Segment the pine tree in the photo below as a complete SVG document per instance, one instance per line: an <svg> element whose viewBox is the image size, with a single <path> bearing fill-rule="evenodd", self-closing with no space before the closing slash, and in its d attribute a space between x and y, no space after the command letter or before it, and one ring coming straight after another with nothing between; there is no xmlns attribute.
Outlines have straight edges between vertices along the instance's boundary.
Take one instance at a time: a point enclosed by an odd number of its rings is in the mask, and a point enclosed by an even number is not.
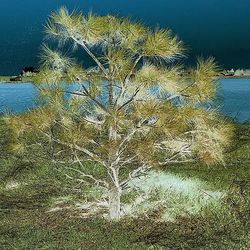
<svg viewBox="0 0 250 250"><path fill-rule="evenodd" d="M147 174L152 168L172 164L200 161L210 164L224 161L223 154L231 136L231 127L225 123L215 109L208 105L216 95L216 77L219 69L213 58L199 59L196 67L187 74L182 66L175 63L185 52L183 44L170 30L157 28L153 30L125 18L110 16L97 16L93 14L71 13L64 7L57 12L51 14L46 26L47 36L59 42L59 49L53 50L44 44L41 59L41 71L36 77L35 83L46 104L35 110L9 119L18 143L14 146L15 150L24 151L32 147L42 148L47 155L47 159L64 166L70 172L75 173L74 178L78 181L103 188L109 198L109 213L111 219L119 219L121 215L121 197L124 190L129 189L130 180ZM76 60L65 55L62 51L63 44L70 44L88 54L95 66L84 69ZM89 160L106 174L100 176L88 171L84 166Z"/></svg>

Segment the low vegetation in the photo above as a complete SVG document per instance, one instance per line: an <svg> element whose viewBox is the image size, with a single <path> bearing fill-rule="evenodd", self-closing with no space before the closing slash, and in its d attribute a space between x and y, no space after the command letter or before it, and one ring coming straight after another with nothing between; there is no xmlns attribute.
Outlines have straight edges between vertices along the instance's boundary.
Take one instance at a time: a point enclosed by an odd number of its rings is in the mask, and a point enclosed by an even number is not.
<svg viewBox="0 0 250 250"><path fill-rule="evenodd" d="M139 216L126 216L119 222L111 222L101 216L88 214L87 217L83 206L86 196L83 188L78 187L46 161L38 161L31 155L21 156L10 154L6 145L11 139L6 125L2 119L0 125L0 151L1 155L0 164L1 177L0 200L0 249L249 249L250 240L249 235L249 168L250 126L246 124L237 126L234 146L228 151L226 166L220 165L212 167L188 164L174 166L157 171L163 171L168 176L176 176L187 181L195 180L195 185L200 183L212 192L221 192L225 193L216 203L204 204L197 213L187 213L177 212L181 201L177 199L178 203L172 205L175 212L174 219L163 220L162 215L165 210L164 206L152 207ZM156 201L160 193L156 193L150 198ZM127 201L134 197L126 197Z"/></svg>

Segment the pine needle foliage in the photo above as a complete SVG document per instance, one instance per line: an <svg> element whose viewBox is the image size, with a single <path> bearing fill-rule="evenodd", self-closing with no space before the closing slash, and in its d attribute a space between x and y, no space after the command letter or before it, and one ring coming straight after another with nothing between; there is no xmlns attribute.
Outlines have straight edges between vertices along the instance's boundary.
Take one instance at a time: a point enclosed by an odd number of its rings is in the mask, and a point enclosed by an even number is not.
<svg viewBox="0 0 250 250"><path fill-rule="evenodd" d="M212 100L216 93L216 77L219 69L213 58L199 59L196 68L192 69L191 76L185 73L182 66L175 63L163 68L159 60L176 61L185 51L182 42L168 30L162 29L151 30L139 23L133 23L130 19L111 16L97 16L92 13L87 14L71 12L64 7L51 15L46 26L46 34L61 44L68 42L84 50L92 59L96 63L96 67L84 68L77 63L77 59L69 58L58 50L53 50L44 44L41 59L41 72L37 75L35 83L46 103L43 107L8 119L13 129L13 137L17 139L18 144L12 148L20 152L39 146L50 160L68 169L67 177L79 184L88 183L106 190L110 217L118 220L121 215L121 196L128 187L131 180L146 174L152 168L177 163L200 161L210 165L224 161L223 155L232 135L232 128L219 116L214 108L207 109L206 103ZM93 175L84 168L85 161L95 162L99 168L106 172L105 178ZM96 53L97 46L103 51L101 55Z"/></svg>

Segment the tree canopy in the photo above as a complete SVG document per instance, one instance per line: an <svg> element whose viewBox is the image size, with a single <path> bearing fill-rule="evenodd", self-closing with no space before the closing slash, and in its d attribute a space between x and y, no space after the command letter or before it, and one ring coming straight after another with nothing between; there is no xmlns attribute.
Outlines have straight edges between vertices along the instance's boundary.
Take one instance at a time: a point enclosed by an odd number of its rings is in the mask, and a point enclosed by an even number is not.
<svg viewBox="0 0 250 250"><path fill-rule="evenodd" d="M59 42L59 49L53 50L47 45L43 45L41 60L41 71L36 77L35 83L46 105L21 115L9 118L17 143L13 144L13 149L20 153L31 148L41 148L48 159L56 163L64 165L77 181L104 188L109 198L108 204L111 219L119 219L121 214L120 199L123 191L129 188L130 180L144 175L152 168L177 163L199 161L210 164L224 161L224 151L230 140L232 129L217 112L211 102L216 96L217 86L216 82L219 69L213 58L199 58L196 66L187 73L182 65L178 65L178 59L184 55L185 49L182 42L167 29L156 28L152 30L140 23L133 22L127 18L111 16L97 16L92 13L86 15L80 12L70 12L63 7L59 11L52 13L46 25L46 36ZM94 67L85 68L77 62L77 58L71 58L62 52L63 44L70 44L75 48L84 50L95 63ZM86 161L94 162L106 173L102 176L97 176L83 168Z"/></svg>

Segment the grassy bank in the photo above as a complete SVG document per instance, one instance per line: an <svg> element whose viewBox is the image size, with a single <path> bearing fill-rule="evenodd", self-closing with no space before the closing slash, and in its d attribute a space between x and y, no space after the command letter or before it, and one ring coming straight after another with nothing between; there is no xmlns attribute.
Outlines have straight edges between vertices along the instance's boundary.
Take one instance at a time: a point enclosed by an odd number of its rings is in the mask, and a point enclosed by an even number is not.
<svg viewBox="0 0 250 250"><path fill-rule="evenodd" d="M192 165L173 166L167 169L162 169L165 173L178 175L188 179L193 178L203 182L213 190L226 192L220 207L206 206L197 214L191 214L187 216L180 215L173 221L159 221L160 209L153 209L137 218L125 218L118 223L112 223L99 217L84 217L81 210L74 208L73 203L84 199L84 193L77 188L51 165L45 161L39 161L33 156L22 156L10 154L6 146L11 139L8 129L3 120L0 120L0 243L0 249L172 249L249 249L250 245L249 226L249 205L250 189L249 185L250 173L249 169L250 163L250 125L238 125L234 144L227 154L227 161L226 166L219 165L211 167ZM55 204L65 209L57 210L51 210Z"/></svg>

